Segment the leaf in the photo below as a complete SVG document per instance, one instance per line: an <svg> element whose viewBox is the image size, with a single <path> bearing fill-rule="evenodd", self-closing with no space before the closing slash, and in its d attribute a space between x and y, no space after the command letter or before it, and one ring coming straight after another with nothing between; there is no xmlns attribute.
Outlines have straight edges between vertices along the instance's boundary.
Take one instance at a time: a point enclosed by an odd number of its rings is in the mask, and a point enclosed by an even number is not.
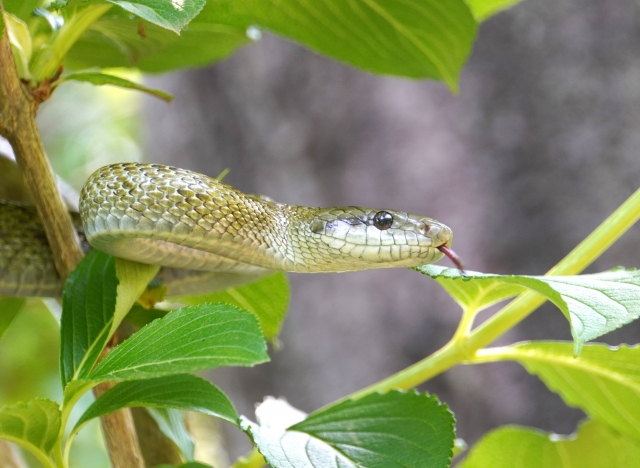
<svg viewBox="0 0 640 468"><path fill-rule="evenodd" d="M123 88L138 90L159 98L167 102L171 102L174 97L172 94L156 89L150 88L132 81L115 76L98 72L85 71L87 72L75 72L64 75L60 80L60 82L71 81L89 82L95 85L111 85Z"/></svg>
<svg viewBox="0 0 640 468"><path fill-rule="evenodd" d="M572 436L561 436L523 427L509 426L494 430L480 440L474 447L467 458L460 464L459 468L541 468L626 468L640 465L640 442L617 433L604 424L594 421L586 421L580 425L578 432Z"/></svg>
<svg viewBox="0 0 640 468"><path fill-rule="evenodd" d="M12 47L17 68L21 78L29 78L29 62L31 58L32 50L32 45L31 36L27 24L19 18L6 11L2 11L3 19L7 29L10 43Z"/></svg>
<svg viewBox="0 0 640 468"><path fill-rule="evenodd" d="M0 438L16 443L28 450L41 460L46 460L56 441L60 430L61 418L60 411L57 403L47 399L35 399L25 404L21 403L16 405L1 407L0 412Z"/></svg>
<svg viewBox="0 0 640 468"><path fill-rule="evenodd" d="M164 317L169 311L156 309L155 308L147 309L136 303L131 309L127 315L125 319L139 328L143 327L154 320Z"/></svg>
<svg viewBox="0 0 640 468"><path fill-rule="evenodd" d="M473 14L477 21L481 22L498 13L519 3L522 0L466 0Z"/></svg>
<svg viewBox="0 0 640 468"><path fill-rule="evenodd" d="M444 81L452 90L457 90L458 76L470 52L476 33L477 24L464 0L406 0L399 2L372 0L327 0L320 2L309 0L244 0L236 8L250 18L254 24L301 43L314 50L372 72L419 78L432 78ZM219 0L213 3L227 4L228 0Z"/></svg>
<svg viewBox="0 0 640 468"><path fill-rule="evenodd" d="M456 270L429 265L415 269L436 279L442 284L447 281L459 281L458 290L473 293L463 282L480 282L476 289L483 291L494 287L495 282L504 284L521 286L536 292L552 302L562 311L569 320L574 341L574 351L577 355L585 342L605 334L633 321L640 316L640 271L634 270L617 269L595 274L571 276L506 276L469 272L464 277ZM463 295L455 289L454 284L445 287L458 301L468 303L474 299L462 299ZM489 296L495 302L496 298L516 290L499 289ZM481 298L480 303L485 304Z"/></svg>
<svg viewBox="0 0 640 468"><path fill-rule="evenodd" d="M23 308L26 302L26 298L10 297L0 297L0 337L2 336L13 320Z"/></svg>
<svg viewBox="0 0 640 468"><path fill-rule="evenodd" d="M200 67L225 58L239 47L250 42L246 34L247 25L243 23L235 24L220 19L220 13L215 2L209 1L203 9L180 35L156 25L132 16L119 8L113 8L92 25L79 39L70 50L65 58L65 69L76 69L118 67L136 67L143 71L152 72L160 72L185 67Z"/></svg>
<svg viewBox="0 0 640 468"><path fill-rule="evenodd" d="M279 272L249 284L201 295L178 297L176 301L188 304L197 304L205 302L215 303L220 302L231 304L251 312L257 316L265 336L268 340L273 340L278 336L288 308L290 294L288 281L285 274Z"/></svg>
<svg viewBox="0 0 640 468"><path fill-rule="evenodd" d="M439 402L435 396L414 392L393 391L385 394L372 394L355 401L351 400L344 401L313 413L305 419L304 414L280 400L268 399L256 409L259 425L243 419L243 428L251 436L258 448L270 465L276 468L338 467L379 468L409 467L424 468L448 467L451 461L454 438L454 418L447 406Z"/></svg>
<svg viewBox="0 0 640 468"><path fill-rule="evenodd" d="M427 265L415 268L415 270L432 277L442 286L463 309L478 312L496 303L523 292L527 289L517 284L508 284L500 281L500 277L496 275L485 275L481 273L466 271L465 276L461 276L458 270L437 265Z"/></svg>
<svg viewBox="0 0 640 468"><path fill-rule="evenodd" d="M526 368L528 372L537 376L553 391L559 394L568 405L580 408L592 418L603 421L619 431L640 440L640 348L623 346L614 348L600 344L586 345L579 357L573 357L571 344L560 342L533 342L501 348L491 348L479 352L482 360L516 360Z"/></svg>
<svg viewBox="0 0 640 468"><path fill-rule="evenodd" d="M109 2L119 6L143 19L169 30L179 33L202 9L207 0L108 0Z"/></svg>
<svg viewBox="0 0 640 468"><path fill-rule="evenodd" d="M89 407L77 422L75 430L91 419L128 407L146 407L169 408L199 412L218 417L238 426L239 417L232 404L223 392L206 380L189 374L182 374L145 380L122 382L106 392Z"/></svg>
<svg viewBox="0 0 640 468"><path fill-rule="evenodd" d="M153 407L144 408L154 420L163 434L170 439L188 460L193 460L195 446L191 437L185 425L183 412L178 410Z"/></svg>
<svg viewBox="0 0 640 468"><path fill-rule="evenodd" d="M216 368L222 366L251 366L268 360L264 339L257 320L253 314L225 304L204 304L174 311L148 325L112 350L86 378L94 382L107 381L140 380Z"/></svg>
<svg viewBox="0 0 640 468"><path fill-rule="evenodd" d="M93 250L88 253L68 278L63 293L63 310L61 320L61 348L60 363L62 384L64 388L70 381L86 377L97 361L108 339L113 333L135 301L158 271L158 266L145 265L112 257L99 251Z"/></svg>

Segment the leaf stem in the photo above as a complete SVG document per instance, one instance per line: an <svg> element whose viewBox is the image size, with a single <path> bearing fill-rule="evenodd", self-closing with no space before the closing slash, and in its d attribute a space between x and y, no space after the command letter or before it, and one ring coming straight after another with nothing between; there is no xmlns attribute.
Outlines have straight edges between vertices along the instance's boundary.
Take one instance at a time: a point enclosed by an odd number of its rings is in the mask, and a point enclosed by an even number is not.
<svg viewBox="0 0 640 468"><path fill-rule="evenodd" d="M459 364L470 363L479 349L489 344L519 323L538 307L545 302L544 298L532 292L526 292L519 296L470 333L466 339L461 339L473 314L466 311L455 335L447 344L430 356L407 368L385 379L345 397L344 399L358 399L375 392L384 392L394 389L410 389ZM583 241L576 247L561 261L549 271L546 275L572 275L580 273L603 253L621 236L640 219L640 188L632 195L611 215Z"/></svg>
<svg viewBox="0 0 640 468"><path fill-rule="evenodd" d="M64 57L82 34L99 18L107 11L111 8L112 4L92 4L82 8L77 8L70 18L66 20L63 26L55 32L47 45L41 49L33 60L31 67L31 75L36 82L40 82L54 75L62 63Z"/></svg>

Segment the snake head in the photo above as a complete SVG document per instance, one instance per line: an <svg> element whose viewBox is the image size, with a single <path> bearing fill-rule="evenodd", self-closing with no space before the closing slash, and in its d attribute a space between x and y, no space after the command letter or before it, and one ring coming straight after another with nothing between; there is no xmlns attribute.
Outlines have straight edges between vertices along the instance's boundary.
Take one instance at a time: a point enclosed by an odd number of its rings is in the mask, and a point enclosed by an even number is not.
<svg viewBox="0 0 640 468"><path fill-rule="evenodd" d="M336 265L335 271L346 271L375 268L400 267L413 267L435 262L445 254L438 247L450 247L452 240L452 232L449 227L433 219L398 211L352 207L330 208L316 211L309 221L309 233L319 250L322 262L324 258Z"/></svg>

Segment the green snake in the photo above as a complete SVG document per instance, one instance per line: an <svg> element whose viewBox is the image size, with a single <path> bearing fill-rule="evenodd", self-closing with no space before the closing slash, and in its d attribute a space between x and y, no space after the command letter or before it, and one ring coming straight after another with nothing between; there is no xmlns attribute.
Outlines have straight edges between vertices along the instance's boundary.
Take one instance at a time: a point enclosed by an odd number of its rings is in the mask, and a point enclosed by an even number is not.
<svg viewBox="0 0 640 468"><path fill-rule="evenodd" d="M246 194L211 177L186 170L157 164L125 163L106 166L96 171L85 183L80 196L80 214L73 217L76 227L87 245L117 257L165 267L161 272L162 280L179 285L169 292L180 294L201 288L218 289L253 280L273 271L308 272L340 272L393 267L414 267L434 262L446 255L462 270L462 265L451 249L452 231L445 225L432 219L394 210L347 207L315 208L277 203L266 197ZM0 295L59 297L62 287L41 225L34 208L7 202L0 202Z"/></svg>

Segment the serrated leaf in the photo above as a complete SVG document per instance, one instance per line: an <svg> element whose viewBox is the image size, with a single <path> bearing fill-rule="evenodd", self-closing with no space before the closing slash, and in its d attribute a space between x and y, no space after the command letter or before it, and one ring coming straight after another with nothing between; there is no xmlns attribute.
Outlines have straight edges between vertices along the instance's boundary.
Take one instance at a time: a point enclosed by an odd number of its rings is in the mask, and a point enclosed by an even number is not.
<svg viewBox="0 0 640 468"><path fill-rule="evenodd" d="M148 325L111 351L86 378L92 381L117 381L146 379L216 368L222 366L251 366L268 360L265 342L257 320L251 313L226 304L204 304L174 311Z"/></svg>
<svg viewBox="0 0 640 468"><path fill-rule="evenodd" d="M347 467L370 468L444 468L450 465L454 440L454 419L447 406L439 402L435 396L414 392L393 391L385 394L372 394L355 401L347 400L311 414L305 419L304 414L282 401L268 399L256 409L259 425L243 419L243 429L249 433L258 448L270 465L276 468Z"/></svg>
<svg viewBox="0 0 640 468"><path fill-rule="evenodd" d="M617 269L595 274L571 276L508 276L469 272L464 277L456 270L429 265L415 269L437 279L440 284L458 281L457 288L465 293L473 292L473 288L482 291L490 290L497 283L520 286L538 293L554 303L568 317L575 346L575 354L579 353L584 343L605 334L637 319L640 315L640 271L634 270ZM456 285L444 286L458 302L468 303L474 299L463 298L462 294L455 289ZM502 294L515 292L508 289L495 289L489 297L493 301ZM478 285L466 286L464 282L478 282ZM484 307L487 300L482 299L478 301Z"/></svg>
<svg viewBox="0 0 640 468"><path fill-rule="evenodd" d="M496 303L521 293L526 290L523 286L501 282L499 275L491 275L468 271L462 276L457 269L449 268L438 265L428 265L415 268L415 270L431 277L437 281L463 309L478 312Z"/></svg>
<svg viewBox="0 0 640 468"><path fill-rule="evenodd" d="M110 85L122 88L131 89L144 92L159 98L167 102L171 102L174 97L172 94L156 89L147 87L129 80L112 75L99 72L84 71L86 72L75 72L64 75L60 80L61 83L67 81L74 81L87 82L96 85Z"/></svg>
<svg viewBox="0 0 640 468"><path fill-rule="evenodd" d="M139 17L164 28L179 33L202 9L207 0L106 0L111 3L115 4Z"/></svg>
<svg viewBox="0 0 640 468"><path fill-rule="evenodd" d="M459 468L574 468L624 468L640 466L640 442L617 433L604 424L594 421L586 421L580 425L576 435L568 436L561 436L523 427L511 426L500 428L489 433L477 443Z"/></svg>
<svg viewBox="0 0 640 468"><path fill-rule="evenodd" d="M516 360L525 367L527 371L537 376L553 391L559 394L568 405L580 408L592 418L603 421L619 431L640 440L640 348L623 346L615 348L600 344L586 345L579 357L573 357L571 344L560 342L533 342L501 348L491 348L478 352L490 360Z"/></svg>
<svg viewBox="0 0 640 468"><path fill-rule="evenodd" d="M63 294L63 310L61 320L61 351L60 360L61 376L63 387L73 380L84 378L91 371L107 341L146 286L159 270L157 266L146 265L115 258L101 252L94 250L89 252L70 275L66 283Z"/></svg>
<svg viewBox="0 0 640 468"><path fill-rule="evenodd" d="M113 8L92 25L73 46L65 58L65 69L75 69L121 67L136 67L143 71L152 72L160 72L185 67L195 67L204 66L226 57L239 47L250 42L246 34L247 27L244 23L236 24L222 18L215 2L207 2L203 9L180 35L149 22L133 17L119 8Z"/></svg>
<svg viewBox="0 0 640 468"><path fill-rule="evenodd" d="M46 399L34 399L27 403L1 407L0 412L0 438L16 443L27 449L41 460L47 459L57 439L60 430L61 418L60 411L57 403Z"/></svg>
<svg viewBox="0 0 640 468"><path fill-rule="evenodd" d="M189 374L183 374L137 381L122 382L106 392L91 405L80 418L76 425L76 429L91 419L128 407L149 407L168 408L200 412L215 416L237 425L239 418L232 404L223 392L206 380Z"/></svg>
<svg viewBox="0 0 640 468"><path fill-rule="evenodd" d="M290 294L288 281L285 274L279 272L249 284L201 295L179 297L175 300L188 304L197 304L205 302L215 303L222 302L238 306L255 314L259 321L265 336L268 340L274 340L278 335L287 312Z"/></svg>
<svg viewBox="0 0 640 468"><path fill-rule="evenodd" d="M13 320L23 308L26 302L26 298L10 297L0 297L0 337L2 336Z"/></svg>
<svg viewBox="0 0 640 468"><path fill-rule="evenodd" d="M187 460L193 460L195 446L191 437L184 423L184 413L180 410L152 407L144 408L158 425L160 431L174 443L183 454Z"/></svg>
<svg viewBox="0 0 640 468"><path fill-rule="evenodd" d="M481 22L498 13L515 5L522 0L466 0L475 18L480 22Z"/></svg>
<svg viewBox="0 0 640 468"><path fill-rule="evenodd" d="M372 72L419 78L431 78L444 81L451 89L456 90L460 71L470 52L476 33L477 24L464 0L407 0L400 2L381 2L373 0L328 0L321 2L310 0L248 0L240 3L239 10L260 26L301 43L314 50ZM219 1L215 3L225 3L229 0Z"/></svg>

